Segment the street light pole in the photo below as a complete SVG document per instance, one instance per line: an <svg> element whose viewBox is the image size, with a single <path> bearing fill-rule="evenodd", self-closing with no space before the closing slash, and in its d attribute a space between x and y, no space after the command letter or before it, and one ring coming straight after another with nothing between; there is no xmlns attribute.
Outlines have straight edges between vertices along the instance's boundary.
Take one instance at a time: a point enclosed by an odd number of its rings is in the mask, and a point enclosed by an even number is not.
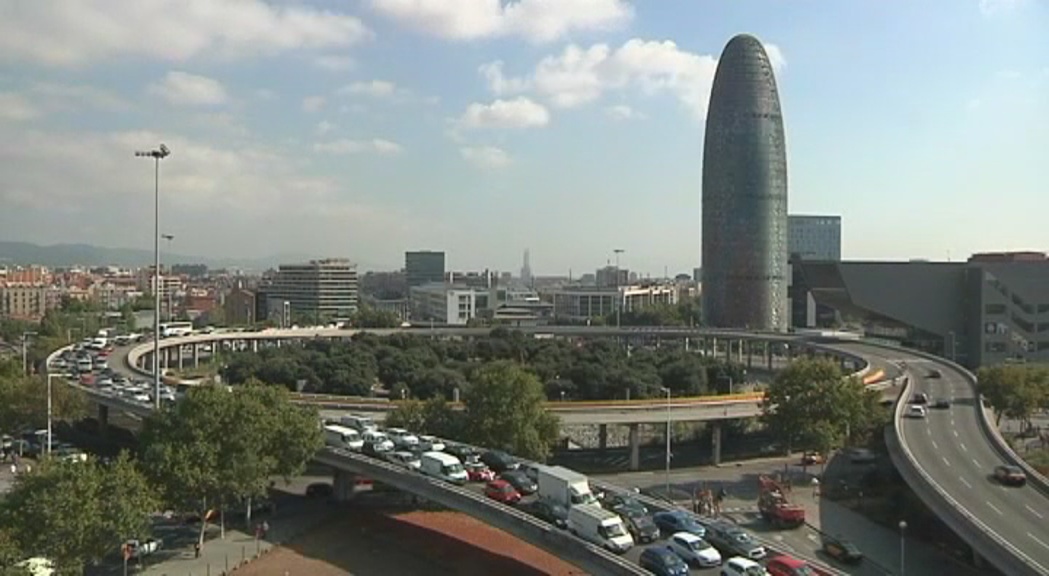
<svg viewBox="0 0 1049 576"><path fill-rule="evenodd" d="M665 476L666 492L667 498L670 498L670 479L671 457L671 390L663 386L662 390L666 395L666 414L667 418L666 423L666 443L665 466Z"/></svg>
<svg viewBox="0 0 1049 576"><path fill-rule="evenodd" d="M154 282L153 286L154 298L153 354L152 363L154 382L154 409L160 410L160 391L161 377L159 365L160 345L160 284L161 280L160 273L160 236L159 223L160 219L159 198L159 169L160 161L170 155L170 151L165 144L160 144L158 148L153 150L135 152L136 157L152 158L155 164L154 209Z"/></svg>
<svg viewBox="0 0 1049 576"><path fill-rule="evenodd" d="M61 378L62 376L58 374L52 374L47 374L46 393L46 440L47 444L46 449L46 453L50 456L52 447L53 413L53 397L52 393L53 389L52 383L55 378Z"/></svg>
<svg viewBox="0 0 1049 576"><path fill-rule="evenodd" d="M900 557L899 572L900 576L905 576L905 531L907 527L907 521L901 520L898 525L900 532Z"/></svg>
<svg viewBox="0 0 1049 576"><path fill-rule="evenodd" d="M615 277L616 299L616 326L618 330L621 326L621 311L623 300L619 290L620 286L620 255L626 251L623 249L614 249L613 251L615 255Z"/></svg>
<svg viewBox="0 0 1049 576"><path fill-rule="evenodd" d="M27 343L29 338L38 334L32 331L27 331L22 333L21 343L22 361L22 372L25 376L28 372L28 364Z"/></svg>

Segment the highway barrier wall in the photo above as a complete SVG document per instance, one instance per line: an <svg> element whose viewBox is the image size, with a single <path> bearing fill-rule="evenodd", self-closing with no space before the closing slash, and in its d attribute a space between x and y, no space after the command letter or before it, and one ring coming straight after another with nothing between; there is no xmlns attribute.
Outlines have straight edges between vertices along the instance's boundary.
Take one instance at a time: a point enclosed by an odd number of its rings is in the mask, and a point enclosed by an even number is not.
<svg viewBox="0 0 1049 576"><path fill-rule="evenodd" d="M326 449L317 454L316 461L343 470L350 470L372 479L467 514L489 525L500 529L545 550L595 576L643 576L648 572L610 552L586 542L509 506L503 505L481 495L462 488L351 452Z"/></svg>
<svg viewBox="0 0 1049 576"><path fill-rule="evenodd" d="M886 427L885 438L890 457L902 477L923 502L974 549L977 554L1006 574L1013 576L1045 576L1048 572L996 533L947 493L920 465L908 446L902 423L913 383L908 381L895 407L893 423ZM955 365L949 366L966 374L965 369ZM974 410L983 411L979 406L973 406Z"/></svg>

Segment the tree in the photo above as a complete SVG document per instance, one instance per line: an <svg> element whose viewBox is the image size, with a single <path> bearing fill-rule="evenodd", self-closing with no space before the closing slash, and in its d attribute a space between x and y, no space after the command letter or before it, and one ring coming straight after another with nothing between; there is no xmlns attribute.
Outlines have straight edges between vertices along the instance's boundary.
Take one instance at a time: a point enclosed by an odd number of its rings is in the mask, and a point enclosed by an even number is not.
<svg viewBox="0 0 1049 576"><path fill-rule="evenodd" d="M0 530L0 576L32 576L26 568L15 566L20 562L26 558L13 538L9 530L5 528Z"/></svg>
<svg viewBox="0 0 1049 576"><path fill-rule="evenodd" d="M860 380L852 377L846 378L837 363L823 359L798 359L778 374L768 390L762 405L764 422L773 434L783 440L788 450L800 445L825 452L842 445L851 438L858 439L868 434L881 423L881 412L878 392L866 389Z"/></svg>
<svg viewBox="0 0 1049 576"><path fill-rule="evenodd" d="M1025 427L1030 426L1030 420L1033 413L1049 404L1049 369L1043 366L1022 364L1006 364L980 368L977 374L979 391L995 410L999 422L1003 416L1023 422Z"/></svg>
<svg viewBox="0 0 1049 576"><path fill-rule="evenodd" d="M398 404L396 408L387 414L383 424L388 427L393 427L402 428L414 431L429 431L429 427L426 421L425 408L423 401L415 399L409 399Z"/></svg>
<svg viewBox="0 0 1049 576"><path fill-rule="evenodd" d="M170 409L153 414L145 421L141 437L141 456L146 473L162 489L165 500L176 509L197 511L204 520L212 509L221 509L224 504L247 501L250 521L250 499L265 494L271 476L290 477L300 472L324 443L316 411L291 404L287 390L250 381L232 390L219 386L202 386L190 390L183 400ZM199 541L202 546L207 522L202 522Z"/></svg>
<svg viewBox="0 0 1049 576"><path fill-rule="evenodd" d="M121 322L129 333L136 330L137 326L137 322L134 310L129 303L124 303L119 309L121 316Z"/></svg>
<svg viewBox="0 0 1049 576"><path fill-rule="evenodd" d="M384 422L386 426L403 428L414 431L423 431L443 438L465 441L463 435L463 427L464 413L456 409L442 398L437 397L423 401L412 399L402 402L392 411L388 413Z"/></svg>
<svg viewBox="0 0 1049 576"><path fill-rule="evenodd" d="M523 457L542 461L549 455L551 448L558 439L559 427L558 419L544 409L545 398L542 385L537 377L511 361L498 361L478 368L471 374L470 385L463 395L465 413L464 426L467 439L476 444L504 450Z"/></svg>
<svg viewBox="0 0 1049 576"><path fill-rule="evenodd" d="M373 308L369 306L361 306L351 318L350 322L352 326L362 328L393 328L397 327L401 324L401 320L395 312L388 310L384 310Z"/></svg>
<svg viewBox="0 0 1049 576"><path fill-rule="evenodd" d="M95 564L119 548L126 539L144 537L151 528L150 513L157 509L158 502L147 480L136 468L125 452L108 465L91 458L84 462L49 460L43 462L31 472L19 475L0 510L3 523L26 556L41 556L51 559L59 573L75 572L90 564Z"/></svg>
<svg viewBox="0 0 1049 576"><path fill-rule="evenodd" d="M45 377L21 375L21 366L12 361L6 362L0 360L0 430L11 433L30 428L41 428L46 425L47 413L47 386ZM60 420L77 420L87 414L87 400L81 391L59 381L52 384L52 406L53 418Z"/></svg>

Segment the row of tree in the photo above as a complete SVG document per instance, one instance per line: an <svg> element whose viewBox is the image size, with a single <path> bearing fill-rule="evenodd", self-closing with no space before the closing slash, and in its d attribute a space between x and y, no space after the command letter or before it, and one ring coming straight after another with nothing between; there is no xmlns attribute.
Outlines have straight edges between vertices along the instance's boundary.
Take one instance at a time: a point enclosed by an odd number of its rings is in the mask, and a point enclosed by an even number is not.
<svg viewBox="0 0 1049 576"><path fill-rule="evenodd" d="M977 373L979 391L995 411L999 421L1003 417L1021 421L1025 427L1030 427L1032 415L1039 410L1049 410L1049 367L1042 365L1020 364L1004 364L980 368Z"/></svg>
<svg viewBox="0 0 1049 576"><path fill-rule="evenodd" d="M672 343L656 348L637 348L627 351L613 339L589 339L581 341L530 338L515 330L492 329L490 337L470 340L453 340L404 335L382 337L361 333L350 342L310 341L298 346L264 349L259 353L243 352L222 358L224 379L234 384L256 378L264 382L310 392L370 396L378 386L392 391L395 397L452 399L455 389L463 393L469 384L471 372L491 362L513 360L541 381L545 398L552 400L597 400L660 397L664 386L679 396L696 396L729 392L732 382L741 383L745 376L742 367L703 357Z"/></svg>

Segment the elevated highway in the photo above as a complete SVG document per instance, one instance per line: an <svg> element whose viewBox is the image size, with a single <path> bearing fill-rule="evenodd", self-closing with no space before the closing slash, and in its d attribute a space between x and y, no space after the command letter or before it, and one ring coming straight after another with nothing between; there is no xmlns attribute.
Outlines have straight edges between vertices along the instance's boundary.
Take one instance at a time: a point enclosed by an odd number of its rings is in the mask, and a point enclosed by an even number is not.
<svg viewBox="0 0 1049 576"><path fill-rule="evenodd" d="M555 330L545 327L532 332L582 337L595 336L694 338L718 351L718 341L729 342L725 353L735 355L734 341L739 343L740 359L746 358L744 342L757 342L768 359L778 349L791 356L801 348L849 359L860 367L858 373L866 378L873 368L888 377L906 376L903 400L918 391L952 399L952 408L923 420L904 419L906 401L898 402L894 422L886 432L891 458L905 480L926 504L972 547L975 557L989 562L1007 575L1049 575L1049 531L1046 520L1049 515L1049 481L1021 461L996 430L992 415L985 409L976 392L975 377L965 369L940 358L910 350L866 342L813 340L787 335L672 329L647 331L561 327ZM580 421L601 424L622 417L624 422L666 422L666 401L622 403L613 405L551 407L562 415L584 414ZM671 406L671 418L698 420L719 418L740 417L758 414L756 397L719 400L686 399L680 406ZM178 346L179 355L184 346L225 340L256 341L351 337L359 331L320 331L251 332L203 335L163 341L164 346ZM1025 466L1031 480L1026 488L1003 488L987 478L999 462ZM423 334L459 336L482 336L488 330L461 329L411 330ZM142 346L128 353L129 368L141 372L137 365L148 347ZM150 409L120 400L97 398L101 402L125 403L121 408L139 414ZM933 366L943 374L942 378L927 377ZM643 420L645 412L654 413L651 420ZM394 329L377 334L404 332Z"/></svg>

